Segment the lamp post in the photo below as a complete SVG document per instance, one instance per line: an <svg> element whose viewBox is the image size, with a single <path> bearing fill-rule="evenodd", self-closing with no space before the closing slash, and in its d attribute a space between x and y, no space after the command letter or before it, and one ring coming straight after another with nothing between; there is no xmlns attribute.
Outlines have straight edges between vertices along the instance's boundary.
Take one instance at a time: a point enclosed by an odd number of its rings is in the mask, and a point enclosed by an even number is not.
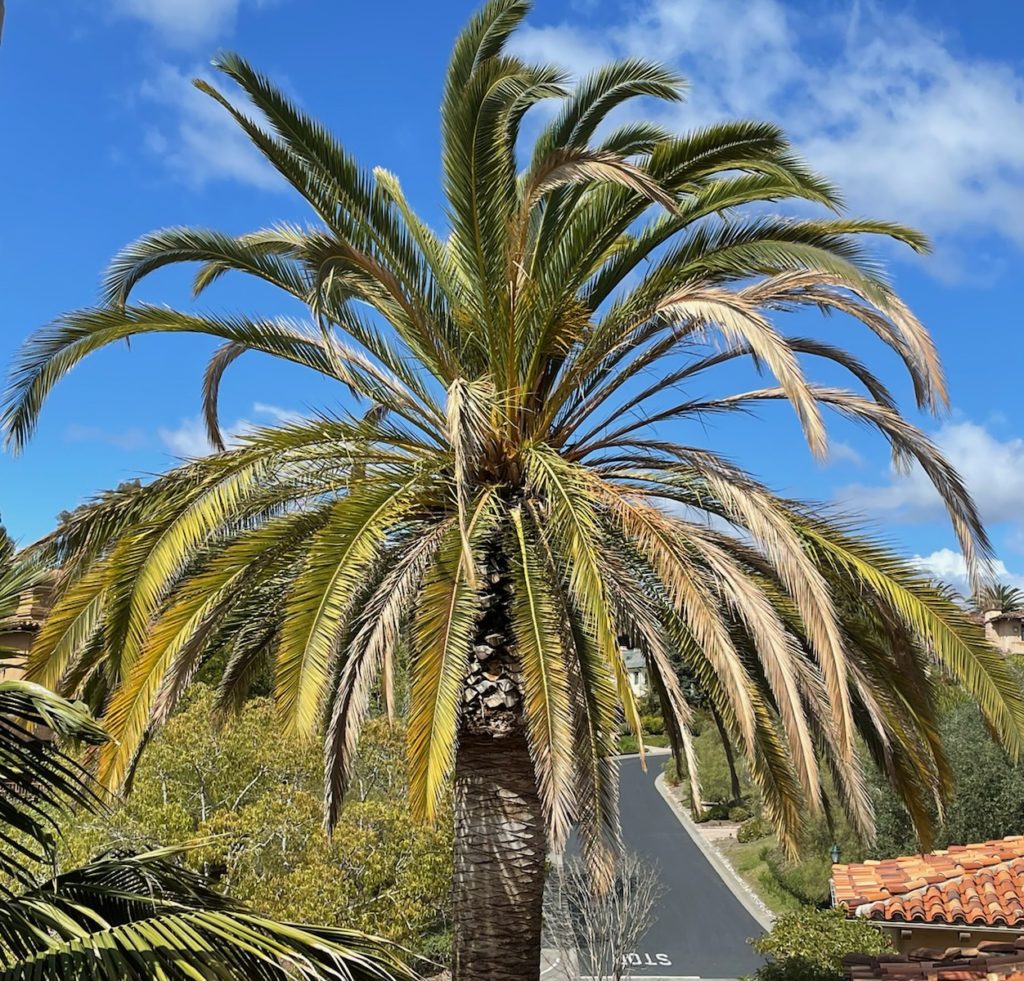
<svg viewBox="0 0 1024 981"><path fill-rule="evenodd" d="M831 860L833 865L838 864L840 859L841 851L840 847L838 843L834 843L831 848L830 853Z"/></svg>

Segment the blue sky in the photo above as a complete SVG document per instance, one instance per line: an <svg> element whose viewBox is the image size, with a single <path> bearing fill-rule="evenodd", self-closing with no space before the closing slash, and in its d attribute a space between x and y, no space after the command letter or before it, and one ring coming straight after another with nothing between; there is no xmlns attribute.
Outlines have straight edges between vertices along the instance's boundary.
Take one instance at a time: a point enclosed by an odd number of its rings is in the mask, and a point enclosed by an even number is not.
<svg viewBox="0 0 1024 981"><path fill-rule="evenodd" d="M937 338L948 372L954 410L946 420L916 419L943 445L977 496L1009 578L1024 582L1024 415L1021 403L1020 280L1024 263L1024 68L1019 49L1024 7L995 0L869 3L786 0L540 0L517 43L521 51L580 72L612 56L635 52L671 63L692 82L689 100L660 117L680 129L728 116L767 117L783 124L810 161L843 186L852 212L912 222L934 237L935 254L925 260L884 251L898 288ZM187 84L221 47L241 51L326 122L364 162L398 172L409 197L435 224L440 222L437 104L445 62L455 33L475 5L459 0L362 4L333 0L9 0L0 64L4 151L0 156L4 211L0 249L5 315L0 336L0 359L6 365L26 335L62 311L94 302L101 270L117 248L154 227L198 223L237 233L280 220L306 220L301 203L265 168L220 112ZM21 458L0 457L0 514L23 543L47 532L59 512L124 479L153 473L205 447L197 417L200 375L211 344L198 339L152 338L95 356L56 389L34 440ZM706 429L705 438L784 492L853 509L908 553L955 581L962 564L932 493L919 474L893 475L881 440L848 426L836 424L831 460L812 462L788 414L776 410L757 420ZM235 429L331 402L338 394L315 378L252 356L241 360L226 384L222 417ZM273 314L289 312L279 297L240 281L224 281L202 302L211 308ZM836 319L813 325L817 335L846 343L877 367L907 403L909 388L884 350ZM177 270L152 278L138 294L141 300L186 305L188 276Z"/></svg>

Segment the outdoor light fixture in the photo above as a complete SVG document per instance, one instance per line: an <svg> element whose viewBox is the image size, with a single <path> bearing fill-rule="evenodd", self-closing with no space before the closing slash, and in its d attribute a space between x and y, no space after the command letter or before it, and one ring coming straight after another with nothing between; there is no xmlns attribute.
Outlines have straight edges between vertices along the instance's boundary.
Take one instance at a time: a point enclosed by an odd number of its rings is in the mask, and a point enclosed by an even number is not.
<svg viewBox="0 0 1024 981"><path fill-rule="evenodd" d="M837 842L832 845L830 853L831 856L832 864L838 864L840 859L841 851L840 847Z"/></svg>

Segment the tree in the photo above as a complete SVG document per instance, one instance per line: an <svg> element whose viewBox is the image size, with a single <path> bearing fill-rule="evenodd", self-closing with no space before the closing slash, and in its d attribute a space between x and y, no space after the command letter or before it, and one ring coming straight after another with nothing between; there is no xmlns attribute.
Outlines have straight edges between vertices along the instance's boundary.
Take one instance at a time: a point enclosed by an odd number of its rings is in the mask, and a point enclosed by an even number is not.
<svg viewBox="0 0 1024 981"><path fill-rule="evenodd" d="M1024 766L1010 759L992 739L975 706L963 700L950 706L941 714L940 735L948 747L954 790L952 800L937 819L934 847L945 848L953 845L991 840L1024 833ZM919 853L922 846L901 803L884 784L880 783L873 789L878 817L878 835L869 852L869 857L880 858Z"/></svg>
<svg viewBox="0 0 1024 981"><path fill-rule="evenodd" d="M100 744L105 738L82 704L70 703L27 681L0 681L0 777L5 791L0 800L0 872L4 878L0 910L0 979L34 978L47 981L155 976L179 979L199 977L284 979L289 978L383 981L412 977L381 942L352 931L276 922L211 889L202 877L183 868L173 850L160 849L139 853L107 853L81 867L39 878L36 871L51 866L62 820L70 806L99 807L99 799L87 773L73 760L33 734L43 724L56 736Z"/></svg>
<svg viewBox="0 0 1024 981"><path fill-rule="evenodd" d="M976 611L982 613L993 611L1005 613L1024 610L1024 590L1001 583L996 583L984 587L975 593L971 604Z"/></svg>
<svg viewBox="0 0 1024 981"><path fill-rule="evenodd" d="M456 40L441 105L447 228L439 235L413 212L394 174L362 168L341 144L239 56L225 54L217 65L250 99L256 120L203 80L199 82L314 211L314 227L279 225L236 237L197 228L158 230L125 249L109 268L103 307L70 313L32 336L16 361L4 419L9 446L23 446L53 385L91 352L142 333L200 333L222 340L205 372L204 409L212 442L223 448L216 407L222 376L242 353L260 351L309 368L339 383L345 408L252 433L237 446L186 464L141 487L108 493L71 517L46 544L64 576L59 599L31 654L31 677L88 695L116 739L99 751L101 779L118 787L205 657L223 657L222 703L235 704L254 671L270 659L283 730L324 739L326 818L336 820L373 690L391 706L396 652L408 642L410 803L416 817L432 820L453 776L455 978L537 978L545 860L576 825L587 861L608 875L618 837L614 741L621 719L643 739L617 638L631 636L645 653L676 756L692 760L689 711L675 669L684 665L715 704L785 842L795 843L803 815L821 811L821 766L830 771L856 826L869 835L872 817L856 747L864 741L927 834L931 800L947 793L947 763L934 729L934 658L976 698L1002 742L1020 751L1024 702L1006 663L956 605L885 547L800 503L781 498L700 440L700 419L789 403L815 455L828 449L824 413L830 409L879 431L900 463L917 462L945 502L969 568L977 574L991 550L968 492L936 447L902 416L888 389L866 365L832 342L784 334L775 315L791 309L822 309L868 327L907 367L919 406L939 412L948 399L932 339L887 283L863 242L875 234L925 250L921 235L890 222L841 216L837 192L796 158L780 129L764 122L726 122L678 137L647 121L602 127L610 112L637 96L676 102L682 83L671 71L637 58L609 64L571 86L560 71L516 58L506 44L528 10L524 0L490 0ZM177 262L198 262L197 293L232 271L249 274L307 305L311 323L184 312L130 302L138 281ZM716 367L749 365L771 377L750 390L703 398ZM522 167L517 159L523 116L542 99L556 104ZM851 389L811 384L804 366L822 360L851 376ZM831 217L776 217L764 205L786 200L833 209Z"/></svg>
<svg viewBox="0 0 1024 981"><path fill-rule="evenodd" d="M544 920L547 939L545 946L557 950L559 957L559 977L571 981L587 978L591 981L620 981L633 975L632 957L640 960L635 950L656 918L655 908L664 891L655 868L632 852L623 852L616 862L611 888L598 889L586 865L577 858L571 858L557 866L548 884Z"/></svg>
<svg viewBox="0 0 1024 981"><path fill-rule="evenodd" d="M428 829L411 822L407 806L403 729L380 719L369 722L363 734L351 794L330 840L322 833L322 763L300 740L264 738L275 727L274 706L268 698L250 698L238 716L213 727L210 719L214 692L202 683L193 686L184 705L153 739L135 772L131 795L98 814L87 813L65 824L59 855L61 868L77 865L110 850L149 851L155 843L182 848L185 866L208 877L218 889L275 920L337 924L379 935L418 955L444 955L442 944L450 939L451 827Z"/></svg>
<svg viewBox="0 0 1024 981"><path fill-rule="evenodd" d="M889 938L866 920L858 917L851 920L843 909L820 909L808 908L778 917L769 933L752 942L759 953L769 957L769 962L755 973L756 981L840 981L844 976L843 958L849 954L885 954L893 952Z"/></svg>

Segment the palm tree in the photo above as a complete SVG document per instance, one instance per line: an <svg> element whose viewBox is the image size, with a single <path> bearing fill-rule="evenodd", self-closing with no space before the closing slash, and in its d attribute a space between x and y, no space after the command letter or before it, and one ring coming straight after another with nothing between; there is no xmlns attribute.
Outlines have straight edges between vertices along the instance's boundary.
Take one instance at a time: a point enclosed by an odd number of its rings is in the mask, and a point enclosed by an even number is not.
<svg viewBox="0 0 1024 981"><path fill-rule="evenodd" d="M106 739L82 703L71 703L28 681L0 681L0 832L0 872L4 881L0 898L0 979L113 981L127 977L280 979L297 978L342 981L391 981L412 978L383 943L351 931L278 923L256 914L210 888L202 878L180 866L173 850L100 856L88 865L39 880L36 871L52 862L61 819L69 806L101 806L89 774L76 762L33 734L44 725L56 736L98 744Z"/></svg>
<svg viewBox="0 0 1024 981"><path fill-rule="evenodd" d="M985 586L974 594L971 603L972 607L979 613L989 612L994 610L1006 613L1024 610L1024 590L1001 583L993 583Z"/></svg>
<svg viewBox="0 0 1024 981"><path fill-rule="evenodd" d="M92 351L144 333L201 333L221 340L204 375L204 413L216 454L186 463L141 486L114 490L71 515L44 545L63 573L58 600L32 651L30 677L88 697L115 738L99 750L100 779L121 786L148 736L165 720L198 667L214 656L222 666L221 701L230 708L262 665L272 661L283 732L324 739L326 821L335 821L373 693L392 711L397 647L408 657L410 797L416 817L434 820L451 777L454 802L455 979L537 979L545 860L575 827L599 886L618 844L614 740L622 723L642 737L617 638L631 636L646 654L677 757L700 801L688 706L677 670L696 679L742 753L778 832L792 846L804 815L821 811L824 770L858 830L873 830L863 768L871 757L894 784L927 841L932 802L949 794L949 769L936 733L932 685L946 673L969 691L1008 750L1021 750L1024 700L1007 666L960 609L890 551L845 524L777 495L701 441L703 419L788 402L815 455L826 453L825 409L866 424L887 439L898 462L917 461L942 496L969 567L981 572L990 550L967 490L933 444L903 417L889 391L869 368L833 342L784 334L775 314L811 307L866 327L895 353L910 375L919 407L939 412L947 398L931 338L887 283L863 242L876 234L925 250L919 234L889 222L842 217L836 191L801 162L773 124L726 122L678 137L647 121L600 125L631 98L678 101L682 82L669 70L636 58L609 64L571 86L559 70L510 55L506 44L528 10L524 0L490 0L457 38L441 104L447 228L439 235L414 213L394 174L362 168L335 138L237 55L217 62L252 102L254 119L205 82L195 84L220 104L315 214L312 226L277 225L237 237L189 227L151 233L113 260L102 307L70 313L31 337L15 363L4 421L10 446L23 446L53 385ZM302 365L339 384L340 404L311 418L265 428L226 448L218 423L218 386L232 362L250 350ZM197 294L228 273L245 272L307 305L311 322L196 313L130 303L133 287L149 273L177 262L198 262ZM771 379L749 390L705 397L717 369L749 363ZM516 162L524 115L542 99L555 105L523 166ZM804 367L826 360L851 376L852 389L812 384ZM790 199L834 212L820 218L777 217L768 205Z"/></svg>

